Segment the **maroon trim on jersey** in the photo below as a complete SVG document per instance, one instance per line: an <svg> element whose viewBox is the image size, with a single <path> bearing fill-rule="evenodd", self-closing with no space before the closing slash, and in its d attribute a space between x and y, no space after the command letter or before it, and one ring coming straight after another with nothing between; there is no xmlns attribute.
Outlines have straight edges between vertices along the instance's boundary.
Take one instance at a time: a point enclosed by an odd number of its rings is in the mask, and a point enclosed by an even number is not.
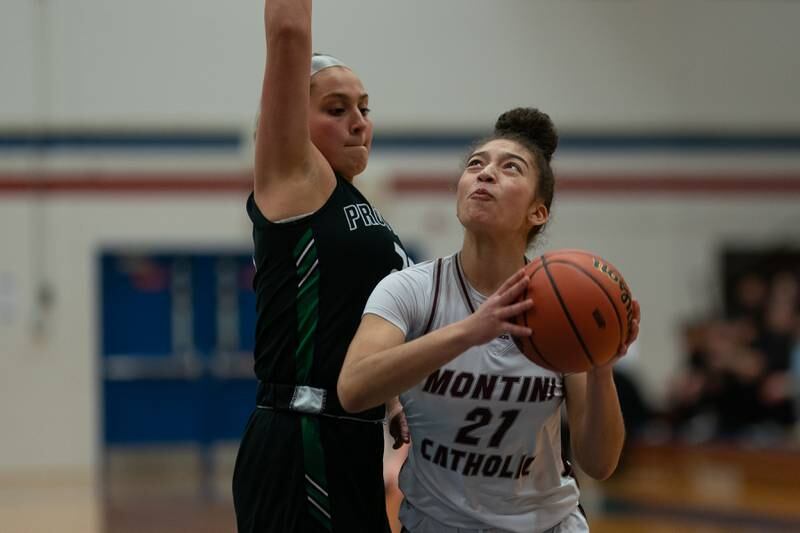
<svg viewBox="0 0 800 533"><path fill-rule="evenodd" d="M456 255L455 262L456 272L459 285L468 308L471 314L475 312L475 307L469 295L467 287L461 270L460 259L460 252Z"/></svg>
<svg viewBox="0 0 800 533"><path fill-rule="evenodd" d="M459 282L459 287L461 288L462 294L469 309L470 313L474 313L476 309L474 304L470 298L468 288L467 288L464 276L461 270L460 259L460 251L456 256L455 262L457 278ZM524 264L527 265L529 261L527 257L523 255Z"/></svg>
<svg viewBox="0 0 800 533"><path fill-rule="evenodd" d="M442 264L442 259L440 258L436 261L434 273L434 294L433 301L429 317L423 332L422 335L427 334L430 330L434 319L438 304L440 288Z"/></svg>

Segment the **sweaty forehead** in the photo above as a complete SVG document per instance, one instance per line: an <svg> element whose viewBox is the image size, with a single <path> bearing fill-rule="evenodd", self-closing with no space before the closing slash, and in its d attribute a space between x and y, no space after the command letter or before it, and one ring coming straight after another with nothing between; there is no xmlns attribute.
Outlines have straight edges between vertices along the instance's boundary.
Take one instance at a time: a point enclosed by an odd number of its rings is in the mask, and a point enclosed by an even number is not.
<svg viewBox="0 0 800 533"><path fill-rule="evenodd" d="M315 75L312 79L311 88L312 94L320 98L335 94L343 94L350 98L357 100L366 95L366 90L357 75L347 68L339 67L332 67L324 70Z"/></svg>

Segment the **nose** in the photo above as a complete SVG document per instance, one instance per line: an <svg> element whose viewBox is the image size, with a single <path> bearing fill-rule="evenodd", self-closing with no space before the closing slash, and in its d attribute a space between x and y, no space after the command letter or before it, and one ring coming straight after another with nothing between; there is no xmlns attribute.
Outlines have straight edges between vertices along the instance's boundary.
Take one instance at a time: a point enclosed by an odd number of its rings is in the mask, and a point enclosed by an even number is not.
<svg viewBox="0 0 800 533"><path fill-rule="evenodd" d="M496 180L493 167L490 165L485 167L484 167L477 177L478 182L483 182L494 183Z"/></svg>
<svg viewBox="0 0 800 533"><path fill-rule="evenodd" d="M360 111L356 111L354 114L354 118L351 124L350 128L351 134L359 134L366 129L367 123L366 119Z"/></svg>

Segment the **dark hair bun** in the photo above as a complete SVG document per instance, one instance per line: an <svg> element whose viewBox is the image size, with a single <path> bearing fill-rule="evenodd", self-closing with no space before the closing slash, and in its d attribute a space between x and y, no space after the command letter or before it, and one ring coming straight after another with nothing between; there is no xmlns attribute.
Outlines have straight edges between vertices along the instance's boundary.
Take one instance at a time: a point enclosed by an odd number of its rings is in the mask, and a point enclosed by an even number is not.
<svg viewBox="0 0 800 533"><path fill-rule="evenodd" d="M495 135L506 135L521 136L539 148L549 163L558 145L558 135L551 119L547 114L534 108L516 108L503 113L497 120L495 126Z"/></svg>

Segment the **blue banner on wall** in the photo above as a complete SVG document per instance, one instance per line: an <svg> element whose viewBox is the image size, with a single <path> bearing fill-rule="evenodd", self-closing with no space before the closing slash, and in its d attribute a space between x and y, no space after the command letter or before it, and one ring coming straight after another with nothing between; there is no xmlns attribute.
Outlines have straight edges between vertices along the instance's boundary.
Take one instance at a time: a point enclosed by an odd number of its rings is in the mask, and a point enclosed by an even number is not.
<svg viewBox="0 0 800 533"><path fill-rule="evenodd" d="M238 440L254 404L256 384L252 371L252 355L255 324L255 298L252 288L253 268L251 254L234 252L176 253L169 252L147 253L115 250L102 253L100 258L101 288L101 344L104 408L104 436L106 444L199 443Z"/></svg>

